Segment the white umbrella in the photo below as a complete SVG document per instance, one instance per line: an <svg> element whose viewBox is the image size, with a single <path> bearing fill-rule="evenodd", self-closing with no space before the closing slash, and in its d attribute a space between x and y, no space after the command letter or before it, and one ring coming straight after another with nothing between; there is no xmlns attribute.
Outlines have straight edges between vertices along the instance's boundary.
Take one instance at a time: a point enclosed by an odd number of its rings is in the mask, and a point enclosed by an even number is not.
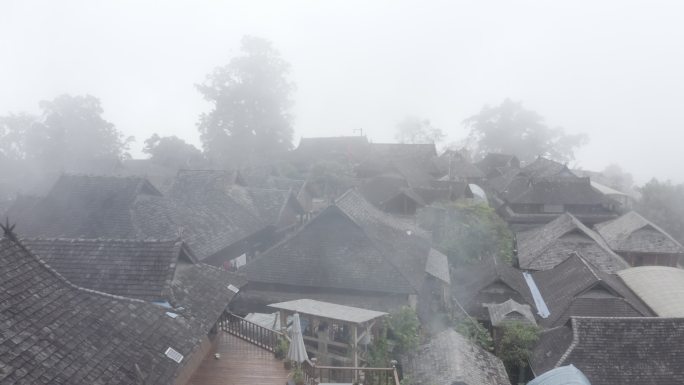
<svg viewBox="0 0 684 385"><path fill-rule="evenodd" d="M298 313L295 313L293 316L292 326L290 332L290 342L289 349L287 355L287 359L300 363L308 360L308 356L305 348L300 322L300 318Z"/></svg>

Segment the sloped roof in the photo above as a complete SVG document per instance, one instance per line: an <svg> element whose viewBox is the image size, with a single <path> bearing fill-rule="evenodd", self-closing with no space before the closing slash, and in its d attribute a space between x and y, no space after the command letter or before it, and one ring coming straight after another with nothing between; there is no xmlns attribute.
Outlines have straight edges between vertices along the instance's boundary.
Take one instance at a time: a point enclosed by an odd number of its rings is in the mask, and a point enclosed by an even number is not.
<svg viewBox="0 0 684 385"><path fill-rule="evenodd" d="M84 288L119 296L169 304L198 324L200 329L206 332L212 327L235 294L227 285L238 287L245 285L245 280L231 273L202 264L198 264L192 252L182 242L175 240L149 241L133 240L77 239L25 239L21 242L40 258L71 282Z"/></svg>
<svg viewBox="0 0 684 385"><path fill-rule="evenodd" d="M585 374L592 384L611 385L636 384L648 384L659 385L684 383L684 318L592 318L578 317L572 319L573 341L555 366L573 364Z"/></svg>
<svg viewBox="0 0 684 385"><path fill-rule="evenodd" d="M457 384L480 385L511 385L502 361L497 357L471 342L452 329L448 329L435 336L425 344L420 346L414 353L402 359L402 365L405 376L410 377L412 382L417 385L450 385Z"/></svg>
<svg viewBox="0 0 684 385"><path fill-rule="evenodd" d="M347 306L326 302L309 299L301 299L292 301L270 304L269 306L276 309L281 309L309 315L352 323L361 324L387 315L387 313L355 307Z"/></svg>
<svg viewBox="0 0 684 385"><path fill-rule="evenodd" d="M302 214L304 211L303 207L293 194L292 190L265 189L249 187L247 189L256 207L260 219L266 223L272 225L281 225L283 220L282 216L283 212L288 204L297 214Z"/></svg>
<svg viewBox="0 0 684 385"><path fill-rule="evenodd" d="M140 369L146 384L172 384L187 359L178 364L164 354L169 347L188 357L200 342L203 334L192 322L181 317L172 318L166 315L166 310L150 303L111 295L81 288L72 284L24 248L16 241L6 238L0 239L0 295L4 299L0 316L3 332L0 336L0 348L4 352L0 357L0 382L9 383L128 384L137 383L136 364Z"/></svg>
<svg viewBox="0 0 684 385"><path fill-rule="evenodd" d="M532 312L530 305L525 304L521 304L512 299L509 299L503 303L493 304L483 304L488 309L491 323L494 326L498 326L507 321L514 320L518 320L536 325L536 320Z"/></svg>
<svg viewBox="0 0 684 385"><path fill-rule="evenodd" d="M195 171L186 170L179 172L169 192L169 197L176 209L179 220L188 234L184 238L192 248L200 260L204 259L217 253L234 243L266 227L268 223L259 216L259 209L250 194L249 190L242 186L236 185L234 173L217 170L201 170Z"/></svg>
<svg viewBox="0 0 684 385"><path fill-rule="evenodd" d="M430 245L422 231L395 220L381 212L366 201L355 190L350 190L299 230L242 268L249 281L300 286L408 294L418 292L424 280Z"/></svg>
<svg viewBox="0 0 684 385"><path fill-rule="evenodd" d="M567 349L571 344L573 340L573 332L569 321L560 326L544 330L539 334L539 338L532 352L530 359L530 366L534 374L538 376L555 368L557 364Z"/></svg>
<svg viewBox="0 0 684 385"><path fill-rule="evenodd" d="M589 178L572 178L554 177L534 180L534 178L522 192L517 189L509 191L505 193L505 200L510 203L521 204L575 205L602 205L610 202L610 200L597 190L591 186Z"/></svg>
<svg viewBox="0 0 684 385"><path fill-rule="evenodd" d="M464 265L452 271L451 295L472 315L478 317L488 317L488 311L482 304L493 303L499 303L509 299L513 299L520 303L535 304L521 271L501 261L497 261L494 256L473 265ZM486 289L493 286L498 286L490 292ZM497 285L505 285L501 288Z"/></svg>
<svg viewBox="0 0 684 385"><path fill-rule="evenodd" d="M538 157L536 160L526 165L521 169L521 173L532 178L545 178L561 176L568 177L577 177L568 168L566 165L543 157Z"/></svg>
<svg viewBox="0 0 684 385"><path fill-rule="evenodd" d="M366 157L370 150L368 139L364 136L344 136L340 137L317 137L301 138L299 145L293 152L294 156L301 160L314 161L322 159L327 159L333 156L342 156L352 161L358 161Z"/></svg>
<svg viewBox="0 0 684 385"><path fill-rule="evenodd" d="M595 225L597 231L606 241L611 248L616 251L621 252L662 253L673 253L680 254L684 253L684 247L671 236L662 229L642 216L635 212L631 211L613 220Z"/></svg>
<svg viewBox="0 0 684 385"><path fill-rule="evenodd" d="M435 143L420 144L414 143L371 143L370 146L372 156L379 157L401 159L418 159L429 160L438 155L437 154Z"/></svg>
<svg viewBox="0 0 684 385"><path fill-rule="evenodd" d="M38 202L20 218L16 218L18 231L29 236L81 238L145 238L134 223L131 207L140 196L161 197L161 193L146 180L138 177L124 177L73 175L66 175L61 176L47 195Z"/></svg>
<svg viewBox="0 0 684 385"><path fill-rule="evenodd" d="M548 327L564 324L572 316L601 316L630 317L653 316L652 312L617 276L602 271L594 266L577 253L573 253L571 256L551 270L539 271L532 274L550 312L550 316L540 321L544 325Z"/></svg>
<svg viewBox="0 0 684 385"><path fill-rule="evenodd" d="M619 271L618 275L633 292L640 298L660 317L684 317L684 270L678 268L661 266L642 266Z"/></svg>
<svg viewBox="0 0 684 385"><path fill-rule="evenodd" d="M21 240L28 248L73 283L79 286L112 294L151 301L165 300L170 296L169 288L180 255L183 251L183 244L175 240L157 241L87 239L47 239L32 238Z"/></svg>
<svg viewBox="0 0 684 385"><path fill-rule="evenodd" d="M367 200L374 205L380 206L385 202L393 197L403 189L408 187L408 184L404 178L398 175L386 173L363 181L359 186L358 190L363 196Z"/></svg>
<svg viewBox="0 0 684 385"><path fill-rule="evenodd" d="M554 220L538 228L517 234L518 263L521 269L542 270L550 269L562 262L573 252L581 252L583 256L604 271L613 272L630 267L619 255L611 251L607 243L595 232L583 224L570 213L564 213Z"/></svg>
<svg viewBox="0 0 684 385"><path fill-rule="evenodd" d="M505 169L512 166L516 167L516 169L521 165L518 159L515 155L495 153L488 153L482 160L476 163L476 166L486 175L490 177L499 173L501 169Z"/></svg>

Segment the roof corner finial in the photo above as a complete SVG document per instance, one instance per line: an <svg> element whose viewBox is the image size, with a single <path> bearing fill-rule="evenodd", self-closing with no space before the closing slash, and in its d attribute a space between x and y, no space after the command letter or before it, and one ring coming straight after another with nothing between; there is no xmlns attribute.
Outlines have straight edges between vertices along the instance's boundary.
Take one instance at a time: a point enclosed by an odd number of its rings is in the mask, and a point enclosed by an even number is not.
<svg viewBox="0 0 684 385"><path fill-rule="evenodd" d="M10 218L6 217L6 221L4 225L0 224L0 227L3 231L4 236L12 240L16 240L16 236L13 230L14 230L16 224L12 224L10 225L9 219Z"/></svg>

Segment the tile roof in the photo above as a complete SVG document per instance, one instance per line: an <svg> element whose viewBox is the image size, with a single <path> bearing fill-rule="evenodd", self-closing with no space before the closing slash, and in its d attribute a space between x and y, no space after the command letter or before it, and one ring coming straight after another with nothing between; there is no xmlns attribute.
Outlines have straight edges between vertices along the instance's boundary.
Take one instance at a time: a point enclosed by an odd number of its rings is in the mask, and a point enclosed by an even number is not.
<svg viewBox="0 0 684 385"><path fill-rule="evenodd" d="M350 190L337 200L336 204L327 208L295 233L242 268L249 281L277 284L394 293L414 294L421 288L425 275L430 245L425 233L416 228L396 220L381 212L366 201L355 190Z"/></svg>
<svg viewBox="0 0 684 385"><path fill-rule="evenodd" d="M175 271L176 265L184 247L182 243L175 240L158 241L82 239L61 239L29 238L22 241L28 248L70 281L79 286L116 295L150 301L168 300L170 294L169 287Z"/></svg>
<svg viewBox="0 0 684 385"><path fill-rule="evenodd" d="M505 263L490 257L476 264L460 266L452 271L451 278L451 295L470 315L479 319L488 319L489 313L483 304L500 303L513 298L517 303L534 304L534 300L521 271Z"/></svg>
<svg viewBox="0 0 684 385"><path fill-rule="evenodd" d="M678 268L661 266L642 266L619 271L618 275L632 291L648 305L658 316L665 317L684 317L684 285L684 270Z"/></svg>
<svg viewBox="0 0 684 385"><path fill-rule="evenodd" d="M684 254L684 247L671 236L662 229L642 216L635 212L631 211L613 220L595 225L595 227L598 232L606 241L611 248L617 252L660 253L665 253Z"/></svg>
<svg viewBox="0 0 684 385"><path fill-rule="evenodd" d="M568 168L566 165L543 157L538 157L536 160L526 165L521 169L521 173L532 178L546 178L559 176L570 177L577 177Z"/></svg>
<svg viewBox="0 0 684 385"><path fill-rule="evenodd" d="M183 238L189 244L200 260L205 259L223 250L232 244L267 227L268 223L259 216L260 211L249 192L245 187L235 184L235 173L218 170L184 170L179 172L169 192L169 198L173 203L178 214L178 219L187 231Z"/></svg>
<svg viewBox="0 0 684 385"><path fill-rule="evenodd" d="M410 377L413 384L420 385L450 385L457 384L480 385L511 385L502 361L492 354L469 341L452 329L448 329L435 336L425 344L420 346L414 353L402 359L402 365L405 377Z"/></svg>
<svg viewBox="0 0 684 385"><path fill-rule="evenodd" d="M177 312L181 312L195 323L197 328L206 332L212 327L235 294L227 285L232 285L239 288L245 284L245 280L233 274L204 264L198 264L192 252L184 243L174 240L157 241L85 239L25 239L21 242L33 253L72 283L81 287L123 297L133 298L160 303L168 303Z"/></svg>
<svg viewBox="0 0 684 385"><path fill-rule="evenodd" d="M351 161L359 161L365 158L370 150L368 139L364 136L344 136L340 137L319 137L301 138L299 145L292 153L295 158L303 161L314 162L318 160L328 159L332 157L343 157Z"/></svg>
<svg viewBox="0 0 684 385"><path fill-rule="evenodd" d="M600 270L590 263L577 253L575 253L551 270L534 272L532 275L550 312L549 317L539 320L542 325L548 327L553 327L563 324L572 316L598 316L631 317L653 316L653 312L616 276Z"/></svg>
<svg viewBox="0 0 684 385"><path fill-rule="evenodd" d="M488 153L482 160L476 163L476 165L483 173L489 177L499 174L501 169L506 169L510 167L517 169L520 167L520 162L516 156L507 154L493 153Z"/></svg>
<svg viewBox="0 0 684 385"><path fill-rule="evenodd" d="M589 178L576 178L554 177L553 178L535 179L531 180L526 188L510 190L504 194L504 198L508 203L523 204L571 205L604 205L608 204L612 201L591 186Z"/></svg>
<svg viewBox="0 0 684 385"><path fill-rule="evenodd" d="M0 383L61 384L132 384L140 381L136 365L146 384L170 384L188 360L177 363L164 354L169 346L187 358L201 341L202 335L191 322L182 317L172 318L166 315L165 309L147 302L115 296L81 288L72 284L14 240L7 237L0 239L0 327Z"/></svg>
<svg viewBox="0 0 684 385"><path fill-rule="evenodd" d="M139 197L161 198L161 193L142 177L120 177L73 175L66 174L61 176L47 195L34 204L32 208L19 218L16 218L18 231L29 236L81 238L146 238L136 227L131 207ZM173 238L170 233L166 238Z"/></svg>
<svg viewBox="0 0 684 385"><path fill-rule="evenodd" d="M573 340L573 332L569 321L566 324L553 328L542 330L540 334L537 342L530 358L530 365L533 373L537 376L555 368L557 364L567 349L571 344Z"/></svg>
<svg viewBox="0 0 684 385"><path fill-rule="evenodd" d="M498 326L507 321L516 320L526 323L529 323L535 325L537 324L534 314L532 312L530 305L525 304L521 304L512 299L508 299L507 301L501 303L485 304L483 305L488 309L489 315L489 320L493 326Z"/></svg>
<svg viewBox="0 0 684 385"><path fill-rule="evenodd" d="M586 226L570 213L564 213L554 220L538 228L517 234L518 263L521 269L540 270L550 269L562 262L573 252L581 252L584 258L605 271L613 272L630 267L627 263L610 249L608 245L597 233Z"/></svg>
<svg viewBox="0 0 684 385"><path fill-rule="evenodd" d="M582 371L593 384L608 385L639 384L667 385L684 383L684 319L680 318L590 318L578 317L572 319L573 341L555 366L572 364Z"/></svg>
<svg viewBox="0 0 684 385"><path fill-rule="evenodd" d="M437 154L435 143L422 144L408 143L371 143L370 146L371 152L371 156L378 157L400 159L418 159L429 160L438 155Z"/></svg>

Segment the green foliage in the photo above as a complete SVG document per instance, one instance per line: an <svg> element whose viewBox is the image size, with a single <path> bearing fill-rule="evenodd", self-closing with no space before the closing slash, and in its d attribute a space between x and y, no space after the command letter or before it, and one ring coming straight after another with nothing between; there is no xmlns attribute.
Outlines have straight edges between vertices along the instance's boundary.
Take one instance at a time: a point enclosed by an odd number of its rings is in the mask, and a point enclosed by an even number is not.
<svg viewBox="0 0 684 385"><path fill-rule="evenodd" d="M407 117L397 125L395 137L400 143L410 143L414 144L427 143L436 143L442 141L445 136L441 129L435 127L426 119L421 119L411 116L412 117Z"/></svg>
<svg viewBox="0 0 684 385"><path fill-rule="evenodd" d="M568 134L561 128L553 128L546 125L542 116L533 111L524 109L521 103L506 99L500 105L495 107L485 106L478 114L466 119L463 123L470 130L469 140L474 147L476 158L481 158L489 152L507 153L516 155L523 162L532 161L538 156L544 156L562 162L567 162L573 160L575 150L588 142L587 136L583 134L572 135Z"/></svg>
<svg viewBox="0 0 684 385"><path fill-rule="evenodd" d="M415 310L407 306L403 306L398 312L391 314L388 318L388 325L391 337L396 343L395 353L400 354L409 352L417 348L420 338L420 322L416 313Z"/></svg>
<svg viewBox="0 0 684 385"><path fill-rule="evenodd" d="M635 209L643 216L662 228L680 242L684 243L684 184L675 185L670 182L662 182L654 179L638 189L642 197L637 203Z"/></svg>
<svg viewBox="0 0 684 385"><path fill-rule="evenodd" d="M375 339L370 347L368 354L368 365L371 367L388 367L390 361L388 348L388 344L386 332L386 327L382 327L380 333L380 335Z"/></svg>
<svg viewBox="0 0 684 385"><path fill-rule="evenodd" d="M274 354L277 359L284 359L286 356L289 349L289 342L286 338L281 336L278 339L277 345L276 345L274 350Z"/></svg>
<svg viewBox="0 0 684 385"><path fill-rule="evenodd" d="M444 214L433 226L433 233L438 249L448 256L451 265L456 267L475 262L489 256L496 256L502 260L510 263L513 255L513 235L504 221L498 216L494 210L484 203L467 204L457 203L446 205Z"/></svg>
<svg viewBox="0 0 684 385"><path fill-rule="evenodd" d="M532 354L532 350L539 338L540 331L537 326L531 325L516 321L510 321L505 323L501 326L502 334L497 347L498 356L504 363L509 372L515 368L526 367Z"/></svg>
<svg viewBox="0 0 684 385"><path fill-rule="evenodd" d="M161 137L155 133L145 141L144 153L149 154L152 161L161 165L173 168L196 168L202 165L204 159L201 151L192 145L175 136Z"/></svg>
<svg viewBox="0 0 684 385"><path fill-rule="evenodd" d="M456 321L454 328L457 332L466 337L467 339L488 351L493 351L493 347L494 347L492 338L489 332L482 324L475 320L466 317Z"/></svg>
<svg viewBox="0 0 684 385"><path fill-rule="evenodd" d="M295 384L300 384L304 382L304 374L302 370L299 365L295 365L292 370L290 374L291 377Z"/></svg>
<svg viewBox="0 0 684 385"><path fill-rule="evenodd" d="M264 161L291 149L293 130L289 110L293 104L291 95L295 87L287 78L290 66L268 40L246 36L241 41L242 55L235 57L226 65L215 69L207 78L205 82L196 86L206 100L213 104L213 109L200 117L198 127L205 154L220 167L239 167Z"/></svg>

